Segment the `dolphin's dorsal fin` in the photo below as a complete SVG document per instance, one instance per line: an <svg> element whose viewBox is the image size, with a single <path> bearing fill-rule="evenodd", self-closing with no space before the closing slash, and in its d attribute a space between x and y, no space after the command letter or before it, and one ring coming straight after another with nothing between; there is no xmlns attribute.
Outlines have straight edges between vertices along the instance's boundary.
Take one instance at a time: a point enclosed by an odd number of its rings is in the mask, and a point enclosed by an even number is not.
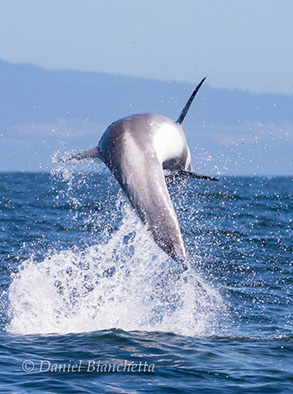
<svg viewBox="0 0 293 394"><path fill-rule="evenodd" d="M205 81L206 77L202 79L202 80L193 91L190 97L182 111L176 123L181 125L187 113L194 98L198 92L198 91L203 83Z"/></svg>

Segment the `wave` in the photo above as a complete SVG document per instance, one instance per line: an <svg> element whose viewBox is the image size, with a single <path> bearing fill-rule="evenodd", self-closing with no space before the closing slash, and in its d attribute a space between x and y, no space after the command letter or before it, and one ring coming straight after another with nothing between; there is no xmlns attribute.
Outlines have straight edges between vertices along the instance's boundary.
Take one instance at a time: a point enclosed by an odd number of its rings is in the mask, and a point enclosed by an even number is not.
<svg viewBox="0 0 293 394"><path fill-rule="evenodd" d="M225 306L219 291L210 284L204 281L194 269L184 273L180 273L176 264L159 249L137 218L127 201L120 195L119 201L122 211L122 222L118 230L110 235L104 230L97 243L83 247L75 247L62 251L52 250L40 261L32 256L22 263L9 288L10 322L6 330L16 334L58 334L88 332L98 330L112 329L172 332L185 335L214 335L220 316L224 314Z"/></svg>

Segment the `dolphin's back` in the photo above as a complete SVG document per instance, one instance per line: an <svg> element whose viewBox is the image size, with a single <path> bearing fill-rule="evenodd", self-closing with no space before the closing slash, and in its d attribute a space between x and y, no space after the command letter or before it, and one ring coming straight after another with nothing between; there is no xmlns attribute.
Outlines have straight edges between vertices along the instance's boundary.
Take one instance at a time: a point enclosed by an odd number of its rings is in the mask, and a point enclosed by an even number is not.
<svg viewBox="0 0 293 394"><path fill-rule="evenodd" d="M186 255L178 221L169 195L164 177L163 167L189 167L189 151L181 127L162 115L146 114L129 116L111 124L105 132L98 146L99 152L104 162L111 170L125 192L138 215L161 249L179 263L186 264ZM168 139L168 131L172 134Z"/></svg>

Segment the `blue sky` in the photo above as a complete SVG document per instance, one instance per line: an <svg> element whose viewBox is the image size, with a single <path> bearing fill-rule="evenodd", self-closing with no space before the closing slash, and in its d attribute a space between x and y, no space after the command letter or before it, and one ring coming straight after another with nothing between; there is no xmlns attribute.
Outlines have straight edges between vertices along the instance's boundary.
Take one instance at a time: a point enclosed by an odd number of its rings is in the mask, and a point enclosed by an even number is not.
<svg viewBox="0 0 293 394"><path fill-rule="evenodd" d="M237 88L254 92L261 92L293 94L293 53L292 48L293 26L292 20L293 4L292 0L238 0L150 0L146 1L132 0L114 0L110 1L88 0L52 0L48 1L30 0L5 0L0 2L0 59L15 63L26 62L36 64L48 69L69 69L95 71L132 76L193 83L206 74L208 78L207 83L214 87L219 87L231 89Z"/></svg>
<svg viewBox="0 0 293 394"><path fill-rule="evenodd" d="M192 147L193 160L199 172L204 171L208 174L291 174L293 166L292 158L293 134L291 103L293 96L293 52L292 48L293 26L293 1L289 0L117 0L108 1L94 0L52 0L48 1L32 0L0 0L0 59L12 63L30 63L49 70L66 70L89 71L164 81L184 82L192 85L181 85L183 91L186 87L189 96L191 88L207 75L206 81L193 108L194 114L210 107L201 124L191 113L183 126ZM50 122L46 119L39 119L35 114L49 94L43 80L33 90L33 76L25 73L20 88L13 77L7 85L7 76L4 71L1 76L7 91L2 86L2 113L0 119L0 139L2 150L0 157L0 171L50 169L52 155L57 148L52 143L59 138L63 145L66 134L72 145L67 145L68 149L86 148L96 143L108 124L120 117L130 114L134 109L127 94L120 92L124 99L120 103L117 96L107 123L101 124L102 113L97 105L94 120L86 127L89 111L80 102L80 90L73 94L77 105L75 111L68 113L66 100L55 100L56 91L43 109L49 113L53 111L55 101L59 103L58 110ZM149 101L162 103L161 113L165 113L169 104L178 98L164 95L162 84L155 93L148 88L138 88L131 100L147 103ZM113 98L113 86L110 82L107 92L92 92L89 88L86 100L90 107ZM225 100L226 91L217 89L204 90L210 87L232 90L239 113L235 113L234 99L228 106ZM254 93L269 93L265 95L253 94L240 97L236 89ZM16 96L23 83L27 88L23 95ZM220 116L217 121L211 119L221 109ZM138 111L153 111L146 105ZM14 115L12 120L9 110L4 111L3 107L10 108ZM80 107L84 108L83 114L77 119ZM226 116L233 118L234 122L225 122ZM119 101L121 111L113 110ZM27 115L24 122L20 115L24 111ZM126 104L128 112L120 114ZM93 74L90 87L98 74ZM48 72L44 78L51 80ZM273 116L278 108L278 118ZM70 86L77 86L72 79ZM35 130L32 138L31 129ZM77 78L82 79L81 72ZM85 81L84 90L88 87Z"/></svg>

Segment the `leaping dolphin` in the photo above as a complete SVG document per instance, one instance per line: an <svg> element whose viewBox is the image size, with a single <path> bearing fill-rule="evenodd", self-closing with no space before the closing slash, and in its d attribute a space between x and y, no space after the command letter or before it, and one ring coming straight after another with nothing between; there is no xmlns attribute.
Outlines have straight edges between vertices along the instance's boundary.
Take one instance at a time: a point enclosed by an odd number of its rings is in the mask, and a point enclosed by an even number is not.
<svg viewBox="0 0 293 394"><path fill-rule="evenodd" d="M74 160L80 160L86 158L99 158L107 165L121 186L144 225L160 248L185 269L187 269L187 259L179 224L167 188L170 185L188 177L213 180L217 179L193 173L190 152L181 125L195 96L206 78L204 78L194 90L176 122L162 115L150 113L130 115L111 124L104 133L97 147L70 157L63 161Z"/></svg>

